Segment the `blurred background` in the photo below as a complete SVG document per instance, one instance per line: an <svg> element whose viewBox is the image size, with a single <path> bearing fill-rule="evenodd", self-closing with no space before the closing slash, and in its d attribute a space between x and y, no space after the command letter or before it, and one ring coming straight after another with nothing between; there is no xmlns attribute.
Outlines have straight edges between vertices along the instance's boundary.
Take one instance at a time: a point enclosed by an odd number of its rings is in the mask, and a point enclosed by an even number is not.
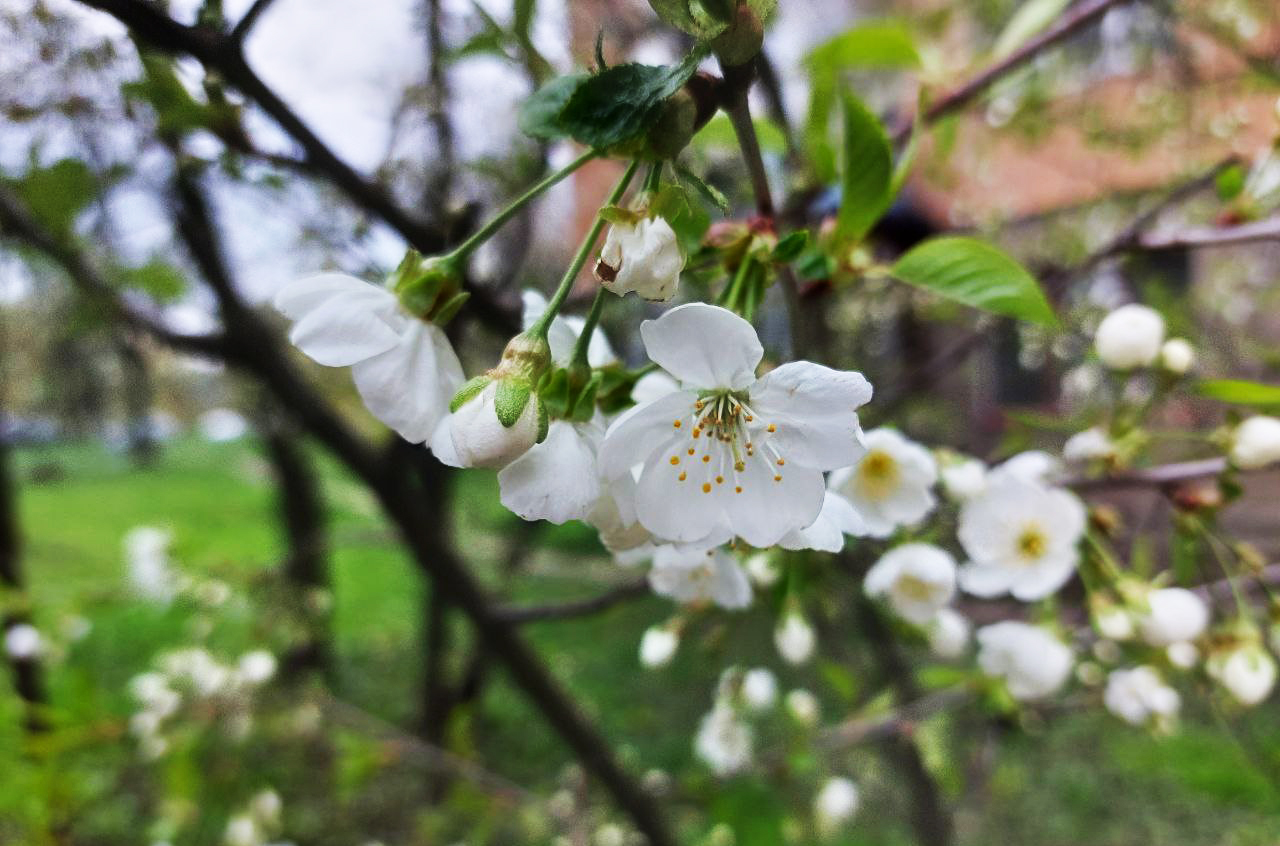
<svg viewBox="0 0 1280 846"><path fill-rule="evenodd" d="M526 138L516 125L519 103L550 77L594 64L598 32L608 62L673 63L689 46L640 0L378 0L99 2L112 12L138 5L183 26L142 32L143 51L117 16L70 0L0 0L0 185L25 206L49 244L9 223L0 227L0 417L5 469L0 501L0 605L8 629L34 623L40 643L7 649L13 672L0 688L0 844L267 844L630 843L608 802L408 553L370 488L298 428L286 403L214 356L178 352L117 318L115 299L171 333L216 332L220 308L173 191L178 167L198 167L231 287L279 338L286 326L265 304L285 281L329 268L380 281L412 245L433 252L455 242L576 149ZM807 321L791 325L776 290L760 331L775 360L803 347L817 360L864 371L878 388L870 418L983 457L997 457L1077 432L1099 388L1097 371L1080 366L1092 324L1111 307L1136 298L1161 308L1175 333L1197 339L1206 373L1275 381L1280 368L1280 248L1275 241L1093 261L1096 252L1168 190L1191 185L1187 201L1154 228L1257 220L1280 206L1280 12L1270 0L1117 2L923 132L912 178L874 240L890 256L937 232L983 232L1045 277L1084 264L1070 291L1051 291L1076 334L987 319L881 279L851 285L818 257L801 271ZM519 628L690 843L807 842L796 815L810 803L812 760L782 756L770 774L718 781L695 760L691 741L722 666L772 656L770 607L697 619L675 664L654 675L635 659L641 633L673 611L606 556L589 527L524 524L500 506L493 474L426 471L422 517L498 602L516 608L605 596L598 609ZM960 712L922 723L916 738L965 844L1275 846L1280 839L1280 725L1274 702L1224 725L1212 714L1189 715L1179 734L1156 739L1094 709L1045 713L1015 726ZM837 208L835 90L853 89L892 127L909 124L921 90L944 91L1009 56L1069 6L1043 0L783 0L768 28L762 73L751 100L781 217L817 231ZM598 160L560 184L480 251L469 272L486 303L456 328L468 373L489 366L518 318L521 289L550 290L621 166ZM912 843L911 791L882 759L853 758L865 807L837 843ZM786 686L811 689L833 719L870 692L835 593L823 637L836 651L806 669L775 667ZM728 196L735 219L752 215L752 195L727 118L718 114L694 139L684 161ZM1272 561L1280 554L1279 473L1258 475L1225 520ZM383 438L343 372L296 359L292 363L357 433ZM637 321L654 310L632 299L613 303L602 324L622 357L641 363ZM230 31L254 7L239 59L182 34ZM1184 402L1166 411L1170 427L1212 428L1222 410ZM1160 502L1120 497L1117 509L1168 521ZM56 248L68 243L89 264L96 295ZM717 212L709 208L681 234L692 252ZM875 50L841 36L873 24Z"/></svg>

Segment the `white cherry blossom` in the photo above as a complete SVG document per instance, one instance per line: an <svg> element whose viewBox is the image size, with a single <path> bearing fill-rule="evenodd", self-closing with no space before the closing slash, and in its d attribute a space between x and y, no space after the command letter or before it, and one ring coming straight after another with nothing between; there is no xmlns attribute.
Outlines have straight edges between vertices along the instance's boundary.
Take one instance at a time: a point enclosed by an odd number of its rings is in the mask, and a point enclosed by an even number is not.
<svg viewBox="0 0 1280 846"><path fill-rule="evenodd" d="M752 711L764 711L773 707L776 703L778 695L776 678L772 672L765 668L752 668L743 674L741 682L741 694L743 702Z"/></svg>
<svg viewBox="0 0 1280 846"><path fill-rule="evenodd" d="M831 836L841 826L850 820L856 813L860 804L860 794L854 782L845 777L832 777L825 782L814 799L814 817L819 832L825 836Z"/></svg>
<svg viewBox="0 0 1280 846"><path fill-rule="evenodd" d="M926 632L930 649L937 656L950 659L960 657L968 647L971 634L971 626L967 618L954 608L946 607L939 610L936 616L926 627Z"/></svg>
<svg viewBox="0 0 1280 846"><path fill-rule="evenodd" d="M1230 458L1236 466L1246 470L1260 469L1270 464L1280 461L1280 418L1262 415L1258 415L1246 419L1237 426L1232 436L1232 444L1230 450Z"/></svg>
<svg viewBox="0 0 1280 846"><path fill-rule="evenodd" d="M6 654L14 660L25 661L36 658L42 650L42 639L38 630L32 625L25 623L17 623L6 629L4 633L4 645Z"/></svg>
<svg viewBox="0 0 1280 846"><path fill-rule="evenodd" d="M1153 718L1170 718L1176 715L1180 707L1180 695L1166 684L1154 668L1145 665L1129 669L1115 670L1109 674L1104 695L1104 705L1111 713L1133 725L1144 725Z"/></svg>
<svg viewBox="0 0 1280 846"><path fill-rule="evenodd" d="M856 409L870 399L871 387L859 373L837 371L804 361L785 364L757 379L754 372L764 353L752 325L723 308L697 303L680 306L641 325L641 335L650 358L680 380L681 390L629 410L609 427L599 457L606 478L617 479L642 462L636 501L638 520L655 535L676 542L695 542L711 536L736 535L757 548L771 546L795 530L810 526L819 517L824 497L823 472L854 463L863 451Z"/></svg>
<svg viewBox="0 0 1280 846"><path fill-rule="evenodd" d="M1041 450L1028 450L1014 455L992 469L988 475L988 483L1005 478L1016 478L1026 482L1043 485L1049 485L1062 475L1063 467L1061 460L1054 456Z"/></svg>
<svg viewBox="0 0 1280 846"><path fill-rule="evenodd" d="M284 286L274 297L274 307L293 322L288 339L315 362L329 367L351 367L352 379L366 406L379 419L413 444L427 441L447 411L452 397L465 380L461 365L443 330L404 311L393 291L344 274L328 273L299 279Z"/></svg>
<svg viewBox="0 0 1280 846"><path fill-rule="evenodd" d="M663 667L670 663L679 646L679 634L671 626L653 626L645 631L641 640L639 650L640 662L644 667L652 669Z"/></svg>
<svg viewBox="0 0 1280 846"><path fill-rule="evenodd" d="M1117 454L1117 446L1103 427L1092 427L1070 437L1063 446L1063 457L1067 462L1081 463L1098 460L1103 461L1114 459Z"/></svg>
<svg viewBox="0 0 1280 846"><path fill-rule="evenodd" d="M1206 664L1206 669L1241 705L1254 706L1266 699L1274 688L1277 678L1277 665L1275 659L1257 642L1250 640L1225 651L1213 655Z"/></svg>
<svg viewBox="0 0 1280 846"><path fill-rule="evenodd" d="M1108 367L1119 370L1125 370L1149 366L1155 362L1160 354L1165 334L1165 323L1160 314L1149 307L1139 304L1129 304L1112 311L1100 323L1095 335L1095 346L1100 360Z"/></svg>
<svg viewBox="0 0 1280 846"><path fill-rule="evenodd" d="M1070 675L1074 661L1072 650L1051 633L1040 627L1015 621L1006 621L980 628L975 635L979 646L978 664L987 675L1002 677L1011 696L1019 700L1033 700L1047 697L1061 688Z"/></svg>
<svg viewBox="0 0 1280 846"><path fill-rule="evenodd" d="M798 723L803 726L810 727L816 725L820 716L820 705L816 697L810 691L803 689L795 689L788 692L784 698L784 707L789 715Z"/></svg>
<svg viewBox="0 0 1280 846"><path fill-rule="evenodd" d="M735 557L723 548L704 549L695 545L663 545L656 549L649 577L650 584L655 593L682 602L710 601L729 610L745 608L751 603L752 595L750 583Z"/></svg>
<svg viewBox="0 0 1280 846"><path fill-rule="evenodd" d="M719 776L726 776L742 770L751 762L753 739L751 728L742 721L727 702L717 701L710 712L704 716L695 739L695 753Z"/></svg>
<svg viewBox="0 0 1280 846"><path fill-rule="evenodd" d="M598 504L604 492L597 466L597 453L606 429L602 418L598 413L592 420L584 422L552 421L548 428L547 437L504 466L498 473L501 503L524 520L545 520L557 524L586 518Z"/></svg>
<svg viewBox="0 0 1280 846"><path fill-rule="evenodd" d="M1150 591L1145 598L1147 607L1138 614L1138 625L1141 636L1151 646L1166 647L1172 644L1195 640L1206 630L1209 620L1209 609L1202 599L1194 593L1183 588L1171 587Z"/></svg>
<svg viewBox="0 0 1280 846"><path fill-rule="evenodd" d="M958 502L964 502L978 495L985 489L988 470L983 462L975 458L964 456L955 456L940 462L939 474L943 489L950 498Z"/></svg>
<svg viewBox="0 0 1280 846"><path fill-rule="evenodd" d="M798 611L788 611L775 630L774 637L775 645L780 655L790 664L799 665L808 662L813 654L816 643L815 632L808 622Z"/></svg>
<svg viewBox="0 0 1280 846"><path fill-rule="evenodd" d="M1086 526L1086 511L1079 499L1069 492L1023 481L1017 476L1002 475L995 478L982 495L966 503L961 509L957 534L961 544L971 560L960 570L960 586L969 593L985 598L1010 592L1018 600L1029 601L1044 598L1059 589L1073 575L1079 559L1078 545Z"/></svg>
<svg viewBox="0 0 1280 846"><path fill-rule="evenodd" d="M777 543L781 548L792 550L808 549L834 553L842 551L845 535L861 535L866 533L866 524L847 499L829 490L824 495L822 506L817 519L807 527L791 531Z"/></svg>
<svg viewBox="0 0 1280 846"><path fill-rule="evenodd" d="M632 292L649 301L669 301L675 296L685 261L675 232L663 217L645 217L634 223L614 223L608 232L594 273L606 289L620 296Z"/></svg>
<svg viewBox="0 0 1280 846"><path fill-rule="evenodd" d="M1194 366L1196 358L1196 351L1188 340L1181 338L1173 338L1168 340L1162 345L1160 353L1160 364L1167 371L1176 375L1182 375L1186 373Z"/></svg>
<svg viewBox="0 0 1280 846"><path fill-rule="evenodd" d="M866 595L875 598L885 597L895 612L904 619L918 625L924 625L934 618L953 596L956 588L956 564L954 558L943 549L927 543L908 543L896 547L883 555L866 574L863 585Z"/></svg>
<svg viewBox="0 0 1280 846"><path fill-rule="evenodd" d="M861 534L873 537L888 537L897 527L915 525L933 509L936 503L932 488L938 477L937 464L931 453L923 447L907 439L895 430L882 428L865 433L865 451L852 465L832 472L829 487L847 499L864 524Z"/></svg>

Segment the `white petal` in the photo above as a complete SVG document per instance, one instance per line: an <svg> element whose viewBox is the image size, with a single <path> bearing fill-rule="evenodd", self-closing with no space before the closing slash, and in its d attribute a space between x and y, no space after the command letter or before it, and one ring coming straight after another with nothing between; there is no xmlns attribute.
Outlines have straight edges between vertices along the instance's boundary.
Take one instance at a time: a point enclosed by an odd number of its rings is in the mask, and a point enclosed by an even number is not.
<svg viewBox="0 0 1280 846"><path fill-rule="evenodd" d="M1009 589L1013 597L1021 601L1029 602L1042 599L1054 593L1066 583L1075 571L1076 558L1072 556L1050 560L1042 561L1025 572L1015 576Z"/></svg>
<svg viewBox="0 0 1280 846"><path fill-rule="evenodd" d="M710 493L704 493L695 479L677 480L681 468L670 466L667 461L669 450L658 448L645 463L637 488L636 505L638 521L652 533L668 540L689 543L698 541L713 533L724 533L734 531L719 500L725 495L723 486L713 487Z"/></svg>
<svg viewBox="0 0 1280 846"><path fill-rule="evenodd" d="M429 444L429 449L441 463L451 467L460 468L464 467L458 455L452 439L451 414L445 414L433 431Z"/></svg>
<svg viewBox="0 0 1280 846"><path fill-rule="evenodd" d="M276 296L277 307L296 321L289 334L290 341L312 359L323 365L336 367L347 366L387 351L400 342L400 335L391 324L397 305L393 294L350 277L328 275L291 283Z"/></svg>
<svg viewBox="0 0 1280 846"><path fill-rule="evenodd" d="M673 308L655 320L646 320L640 327L641 335L650 358L686 385L699 388L725 388L741 391L753 383L755 369L763 356L763 350L755 331L747 321L725 309L703 303L691 303Z"/></svg>
<svg viewBox="0 0 1280 846"><path fill-rule="evenodd" d="M993 597L1008 592L1013 579L1009 569L1001 566L988 566L970 562L960 568L958 578L960 586L965 592L984 598Z"/></svg>
<svg viewBox="0 0 1280 846"><path fill-rule="evenodd" d="M808 362L801 361L785 364L766 374L751 388L750 402L764 423L776 424L777 430L770 440L787 459L823 471L852 465L865 451L856 409L871 400L872 387L860 373L835 370Z"/></svg>
<svg viewBox="0 0 1280 846"><path fill-rule="evenodd" d="M847 499L829 490L825 493L819 517L809 527L791 532L778 543L782 548L795 550L804 549L836 553L843 548L845 534L858 534L865 528L862 520Z"/></svg>
<svg viewBox="0 0 1280 846"><path fill-rule="evenodd" d="M771 467L759 461L748 461L740 480L741 494L729 490L728 486L722 487L721 501L730 509L729 518L733 533L755 547L768 547L777 543L790 532L812 525L820 513L824 501L825 485L821 472L803 467L785 467L779 474L782 480L776 481Z"/></svg>
<svg viewBox="0 0 1280 846"><path fill-rule="evenodd" d="M336 299L361 303L366 310L394 309L398 307L394 294L388 290L347 274L335 273L324 273L301 278L290 282L280 288L273 297L273 306L285 316L292 320L298 320L327 303Z"/></svg>
<svg viewBox="0 0 1280 846"><path fill-rule="evenodd" d="M444 415L454 394L464 381L464 375L459 361L443 331L437 326L416 322L411 324L398 345L370 359L356 363L352 368L353 381L366 405L375 416L411 443L421 443L429 438Z"/></svg>
<svg viewBox="0 0 1280 846"><path fill-rule="evenodd" d="M697 397L694 392L684 391L667 395L651 403L636 406L621 415L610 425L600 452L600 470L606 478L615 479L630 471L637 464L643 462L656 447L676 437L676 431L672 423L689 417Z"/></svg>
<svg viewBox="0 0 1280 846"><path fill-rule="evenodd" d="M551 423L545 440L498 472L502 504L524 520L546 520L558 524L585 517L600 496L600 485L596 467L595 448L588 437L571 423L556 421Z"/></svg>

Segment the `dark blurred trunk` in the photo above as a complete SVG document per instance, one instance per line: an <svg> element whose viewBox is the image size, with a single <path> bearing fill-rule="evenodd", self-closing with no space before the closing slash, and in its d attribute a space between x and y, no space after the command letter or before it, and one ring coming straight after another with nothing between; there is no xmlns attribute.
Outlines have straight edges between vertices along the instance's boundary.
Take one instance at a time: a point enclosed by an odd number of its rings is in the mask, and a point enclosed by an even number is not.
<svg viewBox="0 0 1280 846"><path fill-rule="evenodd" d="M16 486L12 470L10 449L7 440L0 435L0 583L9 591L20 594L24 589L24 579L20 562L21 542L17 513ZM10 657L10 662L16 691L26 706L25 725L28 731L39 734L49 727L43 712L48 700L38 658L19 659ZM11 627L29 622L29 615L23 611L11 611L0 620L0 626L6 634Z"/></svg>
<svg viewBox="0 0 1280 846"><path fill-rule="evenodd" d="M298 431L279 414L268 413L262 426L264 441L277 486L277 507L287 541L287 555L284 562L284 576L295 589L295 597L306 623L307 639L286 656L285 669L289 673L319 672L330 678L332 673L332 649L328 603L315 602L317 596L327 596L331 589L328 567L328 542L325 510L314 466L300 444Z"/></svg>
<svg viewBox="0 0 1280 846"><path fill-rule="evenodd" d="M151 417L154 398L154 391L148 363L138 344L133 340L121 335L116 343L122 374L122 395L126 424L127 450L136 465L146 467L155 463L159 452Z"/></svg>

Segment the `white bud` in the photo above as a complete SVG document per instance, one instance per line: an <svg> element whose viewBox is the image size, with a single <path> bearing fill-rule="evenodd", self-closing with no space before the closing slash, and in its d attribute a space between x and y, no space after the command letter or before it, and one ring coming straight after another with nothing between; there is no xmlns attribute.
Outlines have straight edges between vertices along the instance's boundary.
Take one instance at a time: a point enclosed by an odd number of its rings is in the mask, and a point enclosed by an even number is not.
<svg viewBox="0 0 1280 846"><path fill-rule="evenodd" d="M1116 446L1106 431L1100 427L1094 427L1078 433L1069 438L1065 443L1063 449L1063 457L1067 462L1080 463L1096 460L1106 460L1115 457L1117 453Z"/></svg>
<svg viewBox="0 0 1280 846"><path fill-rule="evenodd" d="M1247 706L1257 705L1269 696L1277 681L1277 666L1275 660L1259 644L1249 643L1233 649L1224 655L1215 657L1210 664L1211 672L1236 700Z"/></svg>
<svg viewBox="0 0 1280 846"><path fill-rule="evenodd" d="M927 633L930 650L936 655L943 658L956 658L963 654L969 642L971 627L967 619L953 608L947 607L939 610L935 618L927 627Z"/></svg>
<svg viewBox="0 0 1280 846"><path fill-rule="evenodd" d="M255 821L268 828L273 828L279 825L283 805L280 795L274 790L269 788L259 792L250 801L250 811Z"/></svg>
<svg viewBox="0 0 1280 846"><path fill-rule="evenodd" d="M777 583L781 574L775 558L767 552L757 552L746 559L745 566L748 575L753 583L762 588L767 588Z"/></svg>
<svg viewBox="0 0 1280 846"><path fill-rule="evenodd" d="M798 723L804 726L810 727L817 724L820 716L820 706L816 697L806 689L796 689L787 693L784 699L784 706L792 718Z"/></svg>
<svg viewBox="0 0 1280 846"><path fill-rule="evenodd" d="M814 815L817 826L823 835L830 835L838 828L852 818L858 809L860 802L859 792L855 784L849 779L841 777L835 777L827 780L819 791L814 800Z"/></svg>
<svg viewBox="0 0 1280 846"><path fill-rule="evenodd" d="M756 668L748 671L744 674L741 687L741 694L744 702L749 709L756 711L763 711L773 707L777 700L777 683L774 674L766 668Z"/></svg>
<svg viewBox="0 0 1280 846"><path fill-rule="evenodd" d="M800 613L790 612L785 615L783 620L775 631L775 644L781 656L791 664L798 665L807 662L812 656L815 645L815 632Z"/></svg>
<svg viewBox="0 0 1280 846"><path fill-rule="evenodd" d="M1110 368L1124 370L1149 366L1155 362L1160 353L1165 331L1164 319L1154 310L1141 304L1130 304L1121 307L1107 315L1100 324L1095 335L1095 347L1101 361Z"/></svg>
<svg viewBox="0 0 1280 846"><path fill-rule="evenodd" d="M1199 660L1200 656L1198 648L1192 643L1184 641L1170 644L1165 648L1166 656L1172 665L1181 669L1188 670L1194 667Z"/></svg>
<svg viewBox="0 0 1280 846"><path fill-rule="evenodd" d="M251 685L259 685L269 680L275 675L277 668L276 658L269 652L265 650L254 650L241 656L238 663L238 674L241 680Z"/></svg>
<svg viewBox="0 0 1280 846"><path fill-rule="evenodd" d="M228 822L224 837L225 846L260 846L262 840L256 824L250 816L243 814L232 817Z"/></svg>
<svg viewBox="0 0 1280 846"><path fill-rule="evenodd" d="M1165 342L1161 348L1160 355L1160 364L1165 370L1176 375L1182 375L1188 372L1195 363L1196 355L1194 347L1186 340L1182 338L1172 338Z"/></svg>
<svg viewBox="0 0 1280 846"><path fill-rule="evenodd" d="M1179 642L1193 640L1201 635L1209 623L1209 610L1199 596L1183 588L1172 587L1152 591L1147 595L1148 610L1139 616L1138 623L1143 639L1150 645L1160 647Z"/></svg>
<svg viewBox="0 0 1280 846"><path fill-rule="evenodd" d="M450 433L459 463L463 466L500 469L521 456L536 444L539 433L539 414L537 397L531 394L515 423L507 428L498 418L495 402L500 382L496 380L486 385L479 393L460 406L452 415L449 422Z"/></svg>
<svg viewBox="0 0 1280 846"><path fill-rule="evenodd" d="M1126 670L1116 670L1109 675L1103 703L1110 712L1133 725L1142 725L1155 717L1173 717L1180 709L1180 698L1177 692L1165 684L1155 669L1148 666L1140 666Z"/></svg>
<svg viewBox="0 0 1280 846"><path fill-rule="evenodd" d="M643 666L652 669L659 668L667 665L673 658L678 648L680 639L677 633L669 627L661 626L654 626L646 630L642 637L639 650L640 661Z"/></svg>
<svg viewBox="0 0 1280 846"><path fill-rule="evenodd" d="M1230 454L1231 461L1239 468L1247 470L1259 469L1280 460L1280 418L1262 415L1247 418L1233 432Z"/></svg>
<svg viewBox="0 0 1280 846"><path fill-rule="evenodd" d="M619 296L634 292L644 299L654 301L669 301L675 296L684 262L676 233L662 217L640 219L636 224L617 223L611 226L597 264L596 275L604 287Z"/></svg>
<svg viewBox="0 0 1280 846"><path fill-rule="evenodd" d="M593 846L625 846L626 840L626 834L622 827L615 823L605 823L595 830L592 840Z"/></svg>
<svg viewBox="0 0 1280 846"><path fill-rule="evenodd" d="M1098 632L1105 638L1115 641L1125 641L1135 636L1135 628L1133 618L1125 608L1112 604L1096 607L1094 614L1094 624Z"/></svg>
<svg viewBox="0 0 1280 846"><path fill-rule="evenodd" d="M978 495L985 489L987 469L983 462L973 458L964 458L957 462L941 465L940 476L944 490L954 500L964 502Z"/></svg>
<svg viewBox="0 0 1280 846"><path fill-rule="evenodd" d="M24 623L20 623L10 627L5 633L4 639L5 651L13 659L22 661L34 659L40 653L42 646L42 640L39 632L34 626Z"/></svg>

